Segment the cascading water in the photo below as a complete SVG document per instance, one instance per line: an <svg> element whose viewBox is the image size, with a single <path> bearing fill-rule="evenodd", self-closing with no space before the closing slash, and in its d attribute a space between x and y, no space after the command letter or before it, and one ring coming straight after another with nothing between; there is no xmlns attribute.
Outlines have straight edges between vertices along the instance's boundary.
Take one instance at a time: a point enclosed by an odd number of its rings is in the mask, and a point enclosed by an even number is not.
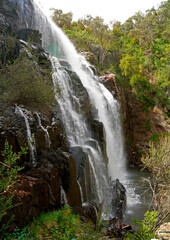
<svg viewBox="0 0 170 240"><path fill-rule="evenodd" d="M39 30L42 35L42 44L45 50L49 52L53 56L51 60L53 68L53 81L55 87L61 89L61 93L55 96L59 104L62 118L68 140L71 148L79 147L87 158L83 171L85 185L85 189L82 190L86 200L96 200L100 202L103 200L107 202L106 198L109 197L109 177L113 180L121 176L122 170L125 165L121 130L121 126L119 118L119 107L117 102L109 91L100 83L98 78L94 76L89 64L82 56L77 53L73 45L64 34L56 25L46 18L35 4L33 17L31 25L29 27L33 29ZM108 161L108 165L106 159L99 144L93 136L91 132L92 128L85 120L85 115L83 114L79 97L75 93L70 77L66 70L60 65L60 59L65 60L69 65L72 72L76 73L81 84L85 89L89 97L95 113L95 119L102 123L106 142L106 150Z"/></svg>
<svg viewBox="0 0 170 240"><path fill-rule="evenodd" d="M51 143L49 134L47 129L43 127L43 124L42 126L40 115L37 113L36 113L39 125L44 132L45 133L45 137L46 147L50 147Z"/></svg>
<svg viewBox="0 0 170 240"><path fill-rule="evenodd" d="M70 147L77 147L81 148L83 152L87 154L88 158L89 166L89 174L90 180L86 186L90 191L90 195L87 199L96 199L101 202L107 191L108 184L106 176L107 172L106 167L103 161L103 156L101 152L100 148L97 142L93 139L91 134L90 127L85 121L85 117L82 113L81 105L80 100L76 95L74 87L71 83L72 80L67 72L60 64L57 58L52 57L53 75L54 86L59 88L63 92L56 97L60 107L62 118L65 128L67 137L70 143ZM95 147L92 146L95 145ZM87 196L87 190L86 193Z"/></svg>
<svg viewBox="0 0 170 240"><path fill-rule="evenodd" d="M26 109L22 108L18 106L16 106L15 111L15 113L23 117L25 121L27 133L27 138L29 146L30 153L30 157L33 164L35 163L36 159L36 152L35 139L33 134L31 134L31 131L29 123L29 117L28 117L31 113Z"/></svg>
<svg viewBox="0 0 170 240"><path fill-rule="evenodd" d="M98 200L100 203L103 199L108 204L110 204L109 199L109 178L114 181L116 178L123 179L123 174L125 171L125 158L119 112L119 105L112 95L100 82L98 78L94 76L89 64L82 56L77 53L73 45L59 28L42 14L42 12L32 0L29 0L33 2L34 9L32 13L32 21L27 23L29 28L39 30L42 35L42 44L45 50L51 54L51 60L53 68L53 80L55 88L60 88L61 93L56 95L57 100L60 108L60 112L65 130L69 143L71 149L75 150L79 149L83 154L85 161L82 172L84 179L84 184L82 188L83 196L84 200ZM86 117L81 105L81 99L74 89L69 73L59 62L64 59L68 64L70 71L74 72L80 85L85 89L93 109L93 116L98 122L102 123L106 144L106 157L97 140L92 133L92 127L88 121L86 121Z"/></svg>

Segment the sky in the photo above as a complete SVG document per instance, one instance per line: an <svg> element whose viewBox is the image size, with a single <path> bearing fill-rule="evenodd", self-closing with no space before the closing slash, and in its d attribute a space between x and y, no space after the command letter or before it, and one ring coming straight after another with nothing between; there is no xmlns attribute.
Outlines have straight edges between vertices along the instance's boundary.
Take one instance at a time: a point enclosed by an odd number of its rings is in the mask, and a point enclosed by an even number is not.
<svg viewBox="0 0 170 240"><path fill-rule="evenodd" d="M141 11L144 13L147 9L151 9L154 6L156 9L158 6L162 1L163 0L83 0L85 1L77 0L37 0L43 8L48 15L50 15L50 13L49 9L52 8L59 9L63 10L64 13L70 12L70 10L73 14L73 20L76 20L83 17L88 14L92 15L92 17L98 16L102 17L105 21L106 23L110 23L108 22L116 20L121 22L122 23L126 21L129 17L133 16L136 12Z"/></svg>

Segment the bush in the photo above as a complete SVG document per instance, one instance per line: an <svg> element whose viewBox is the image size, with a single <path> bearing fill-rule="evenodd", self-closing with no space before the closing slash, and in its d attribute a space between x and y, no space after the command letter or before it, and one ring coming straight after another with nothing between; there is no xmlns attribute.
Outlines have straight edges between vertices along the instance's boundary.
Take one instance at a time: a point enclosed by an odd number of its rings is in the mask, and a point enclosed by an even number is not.
<svg viewBox="0 0 170 240"><path fill-rule="evenodd" d="M21 56L13 63L15 64L7 65L1 72L0 83L1 95L0 99L5 102L11 105L16 104L22 104L34 110L46 110L46 108L49 108L49 105L54 102L54 94L51 80L49 74L43 75L40 71L39 66L32 60L25 56Z"/></svg>
<svg viewBox="0 0 170 240"><path fill-rule="evenodd" d="M80 221L80 217L77 215L73 214L69 206L65 206L64 209L57 211L50 212L41 214L41 216L37 219L28 227L28 231L32 234L33 239L42 239L47 237L50 239L70 240L77 239L82 240L86 239L91 240L91 239L95 240L100 239L101 235L93 229L92 224L87 224L83 223Z"/></svg>
<svg viewBox="0 0 170 240"><path fill-rule="evenodd" d="M155 231L156 233L155 225L157 221L157 213L156 211L152 211L152 212L147 211L145 214L144 220L138 220L134 218L132 221L132 223L138 226L138 227L137 231L133 234L131 233L127 233L126 236L126 240L150 240L155 237Z"/></svg>
<svg viewBox="0 0 170 240"><path fill-rule="evenodd" d="M30 239L28 240L33 240L33 239L28 231L29 230L25 227L21 230L17 227L16 227L13 233L9 234L8 233L5 237L5 240L11 240L9 239L13 240L11 239L15 240L13 239L22 240L26 240Z"/></svg>
<svg viewBox="0 0 170 240"><path fill-rule="evenodd" d="M9 52L13 52L15 40L14 38L12 42L12 37L8 37L8 41L10 44L5 44L5 49L3 53L3 64L1 61L0 72L0 101L9 105L22 104L29 108L33 110L43 111L48 112L51 104L55 102L55 94L53 88L52 78L51 73L51 69L48 65L48 60L39 53L38 50L34 49L29 42L26 46L24 50L18 52L18 56L10 60L5 60L8 58Z"/></svg>
<svg viewBox="0 0 170 240"><path fill-rule="evenodd" d="M154 141L150 142L150 147L146 155L143 156L141 160L142 160L145 169L146 168L147 168L151 171L152 175L152 179L145 179L149 184L153 193L153 197L152 201L154 209L161 213L162 219L168 214L168 210L169 206L166 204L169 204L168 201L170 186L170 161L169 163L170 155L170 139L169 135L163 135L158 138Z"/></svg>
<svg viewBox="0 0 170 240"><path fill-rule="evenodd" d="M14 196L14 191L13 193L12 188L15 184L18 176L18 172L24 168L17 166L17 162L21 157L22 155L27 153L27 147L23 148L21 148L21 151L17 153L17 154L13 152L12 147L11 145L10 147L7 141L5 143L5 147L1 154L3 158L3 162L0 162L0 223L1 227L0 232L0 239L2 239L6 229L8 228L8 224L3 224L3 218L7 213L7 211L14 207L12 200ZM13 219L11 217L11 219L9 221Z"/></svg>

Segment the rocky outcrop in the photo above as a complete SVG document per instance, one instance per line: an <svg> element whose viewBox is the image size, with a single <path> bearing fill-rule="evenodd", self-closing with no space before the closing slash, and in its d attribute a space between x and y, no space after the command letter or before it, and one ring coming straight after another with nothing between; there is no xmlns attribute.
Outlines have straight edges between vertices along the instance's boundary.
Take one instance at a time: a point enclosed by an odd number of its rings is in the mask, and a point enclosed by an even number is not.
<svg viewBox="0 0 170 240"><path fill-rule="evenodd" d="M116 52L107 52L107 50L103 48L99 45L97 44L93 44L89 43L89 51L83 52L80 53L93 65L96 66L100 65L109 66L113 64L116 65L118 65L118 55L117 57Z"/></svg>
<svg viewBox="0 0 170 240"><path fill-rule="evenodd" d="M38 216L41 211L46 211L60 207L62 204L61 198L64 190L69 206L81 206L81 200L80 191L77 179L82 177L82 169L86 160L86 156L81 156L81 149L69 148L62 122L60 112L56 103L51 106L49 111L45 113L38 108L37 111L29 106L19 104L15 107L15 103L9 104L0 102L0 146L3 150L5 139L13 146L14 151L18 152L23 144L29 144L29 151L27 155L21 158L19 164L25 166L14 189L16 193L14 200L16 204L20 203L22 204L12 210L15 216L15 224L22 226L28 223L34 217ZM38 56L36 63L41 69L41 73L45 74L44 67L51 71L51 67L48 55L41 47L41 34L33 28L36 20L36 16L32 16L40 13L36 8L36 14L34 14L36 6L32 4L32 0L15 1L9 0L2 0L0 3L0 26L2 26L1 34L2 36L0 43L3 50L0 54L0 59L2 64L9 62L11 65L21 52L25 51L29 59L32 59L34 55ZM77 108L84 113L84 118L91 131L91 138L88 139L89 146L93 146L94 149L98 147L96 142L99 142L105 160L107 163L106 148L104 138L103 124L94 118L94 110L91 104L86 90L81 83L78 77L70 68L69 64L62 59L60 62L69 76L68 81L70 81L70 93L75 96L72 100L76 102L76 97L81 99L77 104ZM17 36L9 55L6 54L8 50L6 46L8 34ZM95 54L99 54L98 61L103 61L103 50L93 45L92 50ZM91 217L96 210L93 206L89 206L86 210ZM88 194L92 199L96 199L95 193L88 189L86 198L88 199ZM89 170L88 162L86 168ZM28 44L29 39L29 49L27 48ZM93 220L95 223L96 215ZM88 209L91 209L89 214Z"/></svg>
<svg viewBox="0 0 170 240"><path fill-rule="evenodd" d="M69 205L72 206L77 206L77 207L81 205L80 193L76 178L76 172L75 163L73 159L70 155L59 150L46 149L39 152L38 157L38 161L33 165L24 163L25 167L17 182L14 189L15 193L15 196L13 200L13 204L19 205L17 207L13 208L9 215L14 214L15 216L15 220L13 224L21 227L27 224L31 220L39 215L43 211L47 211L51 209L56 209L62 207L62 192L64 188L67 199Z"/></svg>
<svg viewBox="0 0 170 240"><path fill-rule="evenodd" d="M121 88L117 82L116 75L109 71L105 71L103 75L100 78L101 83L103 83L106 88L113 94L120 104L120 108L121 114L123 121L123 130L125 138L125 145L127 154L127 158L130 163L137 165L141 164L140 158L142 153L146 152L149 146L149 143L154 137L159 136L163 133L170 133L170 125L168 122L168 118L165 111L158 106L153 107L145 106L137 100L135 95L130 88L126 87Z"/></svg>
<svg viewBox="0 0 170 240"><path fill-rule="evenodd" d="M79 186L77 180L81 171L82 163L79 158L74 159L69 148L58 107L57 104L47 112L33 110L23 105L17 106L6 103L0 101L0 148L3 149L6 138L11 146L12 145L15 152L20 151L20 147L31 142L29 136L35 136L27 155L22 157L19 162L24 168L20 174L18 181L13 190L16 194L14 198L14 204L19 205L10 211L4 220L7 220L9 215L14 214L15 216L14 225L22 226L27 224L33 217L37 217L42 211L47 211L51 209L56 209L62 206L62 192L64 191L69 205L75 207L81 207L81 198ZM42 73L44 68L52 69L48 56L44 51L40 45L41 41L39 32L23 28L18 31L18 38L22 38L22 40L14 39L9 56L7 53L7 44L10 39L7 32L16 27L9 20L9 24L3 25L4 27L1 35L1 39L0 43L3 50L0 54L1 64L5 64L10 61L11 65L16 60L21 52L25 51L30 60L35 53L37 57L37 63L41 69ZM81 108L86 114L86 120L93 128L92 135L101 142L102 147L105 149L103 131L103 126L96 120L92 121L93 111L87 93L80 82L77 75L71 71L68 64L63 61L63 66L69 74L71 83L73 86L75 95L80 99ZM27 41L30 35L35 37L29 44L29 52ZM10 1L3 4L3 10ZM18 111L18 107L22 110L23 115ZM4 16L8 18L8 13Z"/></svg>
<svg viewBox="0 0 170 240"><path fill-rule="evenodd" d="M4 31L5 29L9 30L10 29L12 33L17 33L17 31L23 28L26 28L31 26L32 22L32 15L34 11L34 7L32 1L32 0L15 1L11 0L1 0L0 3L0 26L4 26L3 27L1 31L5 32Z"/></svg>
<svg viewBox="0 0 170 240"><path fill-rule="evenodd" d="M111 201L112 206L112 210L114 213L114 215L120 219L122 219L124 210L126 205L126 190L124 186L120 182L117 178L114 182L113 180L111 184L112 200L112 203Z"/></svg>
<svg viewBox="0 0 170 240"><path fill-rule="evenodd" d="M62 191L65 191L67 201L70 206L81 206L81 201L80 190L77 181L75 161L69 152L68 143L66 139L61 119L58 113L58 107L55 105L55 112L51 109L45 113L31 110L22 105L20 108L24 114L23 116L18 110L18 106L8 104L0 101L0 147L3 151L5 140L7 139L9 144L13 146L13 151L17 152L20 151L20 146L28 145L29 141L28 134L34 136L34 140L32 144L34 147L34 162L32 158L32 153L33 149L29 148L28 154L20 159L19 164L23 166L24 168L20 174L18 181L13 190L15 193L14 204L19 205L12 209L4 219L3 222L5 222L11 214L15 215L14 225L23 226L36 217L43 211L47 211L51 209L56 209L62 206L61 205ZM4 64L9 61L12 64L14 60L18 57L21 51L27 52L27 42L15 39L11 48L12 50L8 56L6 47L9 40L7 30L4 30L2 36L0 44L4 47L0 55L1 63ZM38 37L35 43L31 43L29 47L28 58L32 58L35 53L38 57L37 60L42 72L44 68L51 69L51 64L48 58L48 56L38 44ZM23 30L20 35L27 37L23 40L27 40L28 35L33 33L32 29L27 31ZM39 37L38 32L35 32L35 36ZM2 156L0 156L1 160L3 160Z"/></svg>
<svg viewBox="0 0 170 240"><path fill-rule="evenodd" d="M51 144L49 149L45 137L45 133L38 124L37 115L29 112L28 120L31 128L31 132L34 133L34 137L36 141L36 160L34 164L32 164L29 153L26 157L21 158L20 163L24 166L14 190L16 194L14 200L14 204L19 204L19 206L14 208L10 214L14 212L15 218L15 224L22 226L28 223L34 217L38 216L41 211L46 211L52 209L61 207L61 188L63 188L66 194L67 200L70 206L81 206L81 200L79 187L77 183L76 168L75 162L71 155L67 152L67 143L64 139L63 132L60 123L56 121L55 124L46 115L42 120L42 125L48 129ZM27 129L23 117L16 114L15 107L6 107L5 110L1 108L0 125L0 145L2 150L6 138L9 142L13 147L14 151L19 151L21 146L27 143Z"/></svg>
<svg viewBox="0 0 170 240"><path fill-rule="evenodd" d="M143 106L141 103L136 100L136 95L130 91L132 90L128 89L121 89L120 93L121 99L121 110L124 124L124 128L125 140L128 155L128 160L133 164L137 165L141 163L140 160L141 154L147 151L149 146L149 142L155 137L153 136L159 136L163 133L170 133L170 124L168 123L168 119L166 115L165 111L158 106L153 107L155 108L147 107Z"/></svg>

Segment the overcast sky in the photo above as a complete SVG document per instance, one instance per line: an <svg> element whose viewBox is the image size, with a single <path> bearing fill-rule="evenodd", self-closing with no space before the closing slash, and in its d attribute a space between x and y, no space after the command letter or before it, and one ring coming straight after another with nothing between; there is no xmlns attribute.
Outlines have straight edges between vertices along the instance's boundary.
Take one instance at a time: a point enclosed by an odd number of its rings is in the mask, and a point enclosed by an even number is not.
<svg viewBox="0 0 170 240"><path fill-rule="evenodd" d="M38 0L49 16L49 9L52 8L58 9L62 9L64 13L71 11L73 14L74 20L77 20L78 18L82 18L86 15L89 14L93 16L93 17L98 16L104 18L105 22L109 24L109 21L116 20L122 22L122 23L137 12L140 11L145 12L145 10L150 9L154 6L156 8L163 1L161 0L83 0L85 1L77 0Z"/></svg>

